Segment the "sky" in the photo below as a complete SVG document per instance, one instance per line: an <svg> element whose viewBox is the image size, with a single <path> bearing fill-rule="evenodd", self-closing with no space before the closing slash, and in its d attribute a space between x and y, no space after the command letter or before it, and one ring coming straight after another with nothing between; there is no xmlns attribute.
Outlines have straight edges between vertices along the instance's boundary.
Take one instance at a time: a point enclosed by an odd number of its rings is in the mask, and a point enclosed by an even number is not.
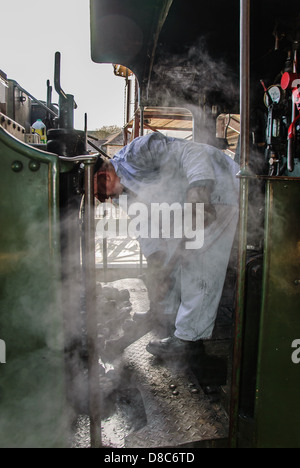
<svg viewBox="0 0 300 468"><path fill-rule="evenodd" d="M61 85L66 94L74 94L78 108L75 112L75 128L81 131L84 127L84 114L88 113L88 127L90 131L106 125L113 125L124 126L124 94L125 80L120 77L114 77L112 64L96 64L91 61L90 40L90 13L89 0L0 0L1 34L2 38L0 48L0 69L7 74L8 78L16 81L31 94L38 99L46 101L47 91L46 83L49 78L53 89L53 102L58 102L58 96L54 89L54 59L56 50L62 53L61 64Z"/></svg>

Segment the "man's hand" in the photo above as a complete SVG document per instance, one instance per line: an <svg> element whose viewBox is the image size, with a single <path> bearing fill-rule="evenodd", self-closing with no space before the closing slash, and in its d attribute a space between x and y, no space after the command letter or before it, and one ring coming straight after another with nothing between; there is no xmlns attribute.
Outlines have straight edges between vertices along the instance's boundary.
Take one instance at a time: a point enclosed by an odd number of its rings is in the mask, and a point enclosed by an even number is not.
<svg viewBox="0 0 300 468"><path fill-rule="evenodd" d="M211 189L204 186L199 187L194 187L188 190L186 198L186 203L193 203L193 229L197 228L196 227L196 203L200 203L204 204L204 227L207 228L216 220L216 211L214 205L211 204Z"/></svg>

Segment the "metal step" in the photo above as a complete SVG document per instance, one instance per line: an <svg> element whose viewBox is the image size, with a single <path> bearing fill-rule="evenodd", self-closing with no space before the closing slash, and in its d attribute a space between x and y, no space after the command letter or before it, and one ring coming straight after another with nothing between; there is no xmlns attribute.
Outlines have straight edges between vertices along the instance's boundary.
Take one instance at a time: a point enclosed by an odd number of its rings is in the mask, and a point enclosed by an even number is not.
<svg viewBox="0 0 300 468"><path fill-rule="evenodd" d="M205 395L193 373L179 362L161 361L149 354L146 350L146 346L150 340L155 339L155 334L151 332L127 348L124 353L122 362L126 372L130 372L131 382L141 393L147 418L147 425L138 431L130 434L125 440L125 448L177 447L204 441L224 439L228 438L228 416L220 405L212 405L210 399Z"/></svg>
<svg viewBox="0 0 300 468"><path fill-rule="evenodd" d="M182 361L160 361L145 350L148 342L161 337L156 332L147 330L147 321L143 324L144 318L136 327L131 323L130 330L116 330L114 339L106 339L105 355L102 359L111 355L112 359L105 360L106 374L101 373L100 384L102 396L102 441L104 447L127 448L153 448L195 446L225 446L228 438L228 419L226 411L220 402L220 385L226 384L226 370L220 363L228 354L228 342L219 340L205 343L208 359L204 371L200 368L200 372L194 372ZM108 285L121 289L128 289L132 306L132 314L145 314L149 308L149 301L143 280L130 278L116 281ZM78 420L73 445L81 448L89 446L89 417L81 415ZM218 390L214 394L214 385Z"/></svg>

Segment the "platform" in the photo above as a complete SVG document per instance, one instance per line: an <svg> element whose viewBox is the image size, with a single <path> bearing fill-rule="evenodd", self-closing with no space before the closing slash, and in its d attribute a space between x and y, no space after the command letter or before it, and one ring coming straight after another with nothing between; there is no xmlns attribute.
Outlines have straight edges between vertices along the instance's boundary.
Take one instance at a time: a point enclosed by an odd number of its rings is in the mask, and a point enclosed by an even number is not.
<svg viewBox="0 0 300 468"><path fill-rule="evenodd" d="M146 351L146 344L155 337L151 332L125 350L123 358L124 367L131 373L131 381L141 393L147 418L147 425L140 430L131 434L126 438L125 446L129 448L175 447L206 440L227 439L228 425L227 416L221 407L213 406L210 400L203 392L193 373L187 369L178 361L161 362Z"/></svg>
<svg viewBox="0 0 300 468"><path fill-rule="evenodd" d="M186 363L178 361L161 361L147 352L146 347L149 341L158 337L154 331L142 333L140 329L133 329L137 336L126 348L116 353L114 360L106 362L111 371L100 377L100 384L105 401L102 423L102 441L104 447L127 448L152 448L218 445L225 446L228 435L228 416L220 401L213 401L210 395L205 394L198 379ZM115 287L128 289L133 309L132 313L142 313L148 311L149 301L145 285L141 279L124 279L109 284ZM81 416L78 421L78 428L74 445L78 447L88 446L89 438L89 417ZM205 345L210 356L215 353L218 358L227 354L227 343L219 342ZM114 348L120 348L127 335L123 335L118 342L112 343ZM112 410L109 414L104 414L111 404Z"/></svg>

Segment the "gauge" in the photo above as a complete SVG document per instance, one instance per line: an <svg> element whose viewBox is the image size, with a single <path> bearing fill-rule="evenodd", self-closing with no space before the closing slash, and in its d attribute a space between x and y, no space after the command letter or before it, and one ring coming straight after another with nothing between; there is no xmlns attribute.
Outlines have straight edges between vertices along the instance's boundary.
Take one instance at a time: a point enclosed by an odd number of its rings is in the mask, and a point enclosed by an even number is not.
<svg viewBox="0 0 300 468"><path fill-rule="evenodd" d="M280 85L272 85L268 90L268 94L267 92L265 93L264 102L267 107L271 106L270 105L270 97L272 99L272 103L279 104L281 101L283 96L283 92L282 89Z"/></svg>
<svg viewBox="0 0 300 468"><path fill-rule="evenodd" d="M300 111L300 90L299 88L295 88L293 91L293 101L295 105L296 105L298 110Z"/></svg>

